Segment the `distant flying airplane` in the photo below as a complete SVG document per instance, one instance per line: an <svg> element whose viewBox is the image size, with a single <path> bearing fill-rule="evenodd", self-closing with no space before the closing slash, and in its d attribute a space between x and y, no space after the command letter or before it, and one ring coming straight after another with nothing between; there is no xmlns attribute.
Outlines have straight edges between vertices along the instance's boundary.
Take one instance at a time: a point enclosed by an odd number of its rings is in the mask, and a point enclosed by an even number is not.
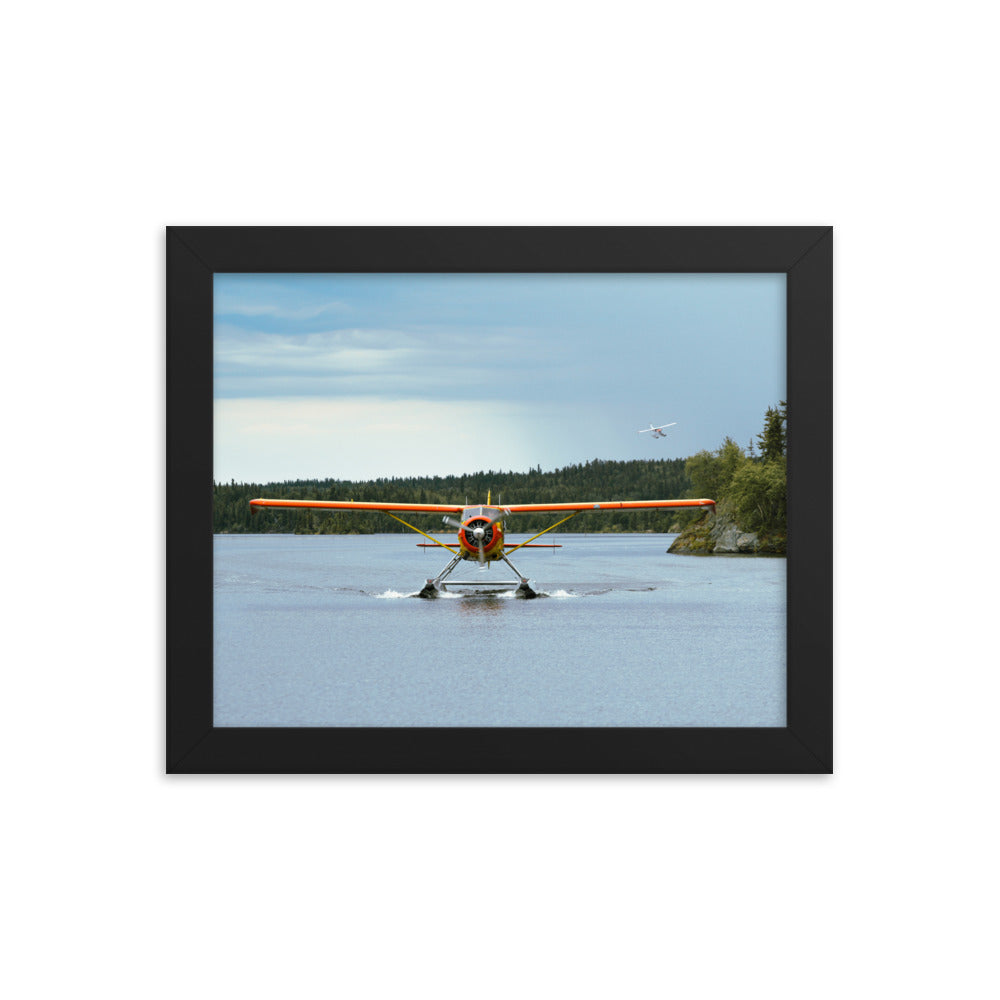
<svg viewBox="0 0 1000 1000"><path fill-rule="evenodd" d="M665 429L671 426L675 426L677 422L673 422L655 427L652 425L646 429L639 430L638 433L648 433L652 432L653 438L661 438L666 436L664 432Z"/></svg>
<svg viewBox="0 0 1000 1000"><path fill-rule="evenodd" d="M446 592L448 587L497 587L508 590L515 582L517 595L532 598L537 596L528 584L528 580L509 560L508 553L523 548L557 548L559 545L532 545L535 539L582 512L594 510L624 510L701 507L715 509L715 500L697 499L540 504L518 504L501 507L491 505L489 494L486 504L477 506L279 499L250 499L251 513L263 508L306 508L343 511L380 511L428 539L430 543L417 543L423 547L440 546L452 553L453 558L437 576L427 579L419 597L436 597L439 591ZM522 543L504 543L504 519L513 515L538 512L564 513L568 515ZM517 581L486 583L481 580L449 580L449 576L462 560L477 561L482 568L496 561L503 561L516 575ZM457 546L443 543L398 517L401 512L428 513L444 513L443 522L457 530ZM459 519L448 515L461 515Z"/></svg>

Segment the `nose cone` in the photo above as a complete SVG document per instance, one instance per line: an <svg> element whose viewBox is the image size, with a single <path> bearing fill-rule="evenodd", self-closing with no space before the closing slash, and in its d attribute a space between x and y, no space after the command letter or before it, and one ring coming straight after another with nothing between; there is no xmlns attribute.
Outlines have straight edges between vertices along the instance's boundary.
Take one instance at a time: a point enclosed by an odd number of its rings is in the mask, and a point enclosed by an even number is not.
<svg viewBox="0 0 1000 1000"><path fill-rule="evenodd" d="M490 523L481 515L477 515L464 523L458 534L459 542L466 558L474 557L482 561L489 561L499 557L503 551L503 534L501 524L497 522Z"/></svg>

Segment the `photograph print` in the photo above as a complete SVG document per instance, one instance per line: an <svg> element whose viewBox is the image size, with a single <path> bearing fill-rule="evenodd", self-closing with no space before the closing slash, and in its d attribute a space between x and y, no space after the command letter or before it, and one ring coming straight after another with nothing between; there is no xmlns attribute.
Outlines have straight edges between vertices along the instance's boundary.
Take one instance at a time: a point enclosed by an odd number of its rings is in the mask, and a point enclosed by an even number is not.
<svg viewBox="0 0 1000 1000"><path fill-rule="evenodd" d="M215 273L213 280L213 726L226 727L766 727L786 726L786 446L789 420L786 385L786 277L785 273Z"/></svg>

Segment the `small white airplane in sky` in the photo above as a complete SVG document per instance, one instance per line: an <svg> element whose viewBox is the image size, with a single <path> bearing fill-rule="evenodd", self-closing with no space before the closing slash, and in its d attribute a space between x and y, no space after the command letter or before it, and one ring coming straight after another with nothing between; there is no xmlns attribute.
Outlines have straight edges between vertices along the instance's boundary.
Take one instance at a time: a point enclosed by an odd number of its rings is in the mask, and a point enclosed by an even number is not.
<svg viewBox="0 0 1000 1000"><path fill-rule="evenodd" d="M638 433L648 433L652 432L653 438L661 438L666 436L664 430L669 427L675 426L677 422L672 422L667 424L656 427L652 425L646 429L639 430Z"/></svg>

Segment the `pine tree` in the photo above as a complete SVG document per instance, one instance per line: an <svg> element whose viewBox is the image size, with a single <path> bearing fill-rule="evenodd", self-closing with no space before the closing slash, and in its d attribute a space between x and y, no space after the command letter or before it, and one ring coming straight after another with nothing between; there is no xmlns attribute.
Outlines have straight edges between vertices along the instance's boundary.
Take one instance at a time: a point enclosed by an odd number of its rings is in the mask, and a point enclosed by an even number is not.
<svg viewBox="0 0 1000 1000"><path fill-rule="evenodd" d="M763 432L758 436L762 457L766 461L784 456L786 452L786 405L783 401L778 404L780 408L768 407L765 417L765 424Z"/></svg>

